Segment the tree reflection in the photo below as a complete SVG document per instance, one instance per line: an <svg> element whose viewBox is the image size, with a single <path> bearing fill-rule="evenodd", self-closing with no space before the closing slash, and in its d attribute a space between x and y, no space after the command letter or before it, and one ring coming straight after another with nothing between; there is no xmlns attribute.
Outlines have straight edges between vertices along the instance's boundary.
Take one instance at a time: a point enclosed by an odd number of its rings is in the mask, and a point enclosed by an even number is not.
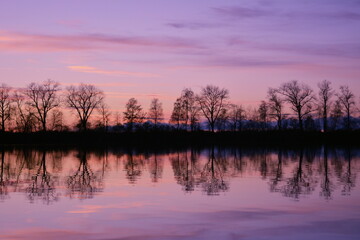
<svg viewBox="0 0 360 240"><path fill-rule="evenodd" d="M5 200L8 194L8 181L5 179L4 178L5 159L5 152L3 148L2 147L1 154L1 160L0 177L0 200Z"/></svg>
<svg viewBox="0 0 360 240"><path fill-rule="evenodd" d="M190 158L188 155L189 153L187 151L180 153L182 152L177 152L175 156L170 158L171 160L172 167L174 172L174 176L178 184L180 184L185 192L190 192L194 191L197 180L196 180L198 175L200 172L198 164L198 157L195 151L191 149L190 154Z"/></svg>
<svg viewBox="0 0 360 240"><path fill-rule="evenodd" d="M150 159L150 170L151 178L152 182L156 183L161 178L163 170L163 163L162 159L159 159L157 153L154 153L154 158L152 159Z"/></svg>
<svg viewBox="0 0 360 240"><path fill-rule="evenodd" d="M207 150L193 149L164 152L158 150L137 152L136 150L108 149L93 150L91 153L83 149L76 153L77 158L64 158L66 151L35 150L31 148L9 149L2 148L0 164L0 200L9 199L12 192L23 192L31 202L40 200L48 204L56 201L61 197L60 193L65 192L64 196L83 199L91 198L98 192L102 191L104 179L107 172L125 172L124 179L135 186L145 169L149 171L151 177L143 180L157 184L162 184L160 180L163 176L164 169L171 166L177 184L179 184L184 192L189 193L199 190L208 195L218 195L229 190L229 181L235 178L246 178L256 176L260 179L268 182L270 192L280 193L284 196L297 199L304 195L312 194L316 190L321 197L328 200L332 199L337 191L347 196L355 189L356 175L359 170L360 163L359 158L360 152L350 147L346 149L323 146L322 148L278 149L250 148L230 148L213 147ZM71 168L75 162L75 167Z"/></svg>
<svg viewBox="0 0 360 240"><path fill-rule="evenodd" d="M320 195L324 197L326 199L331 199L331 197L334 186L329 175L328 156L328 147L326 146L324 146L323 161L324 166L324 171L323 178L321 184L321 190Z"/></svg>
<svg viewBox="0 0 360 240"><path fill-rule="evenodd" d="M46 151L42 151L38 166L38 168L36 174L32 176L31 181L31 183L26 190L28 198L31 201L29 202L33 202L37 199L42 199L45 203L49 204L50 203L58 200L59 196L56 192L55 184L56 184L57 179L48 172L46 162Z"/></svg>
<svg viewBox="0 0 360 240"><path fill-rule="evenodd" d="M84 199L93 198L94 194L103 190L103 178L102 172L94 173L91 169L88 162L88 155L86 151L82 150L78 154L79 166L73 175L69 176L67 180L67 185L69 196L72 198L76 197L80 199Z"/></svg>
<svg viewBox="0 0 360 240"><path fill-rule="evenodd" d="M347 166L344 173L342 175L340 179L341 184L343 185L342 194L345 195L350 195L351 190L355 187L356 174L352 172L352 164L351 166L352 160L352 152L350 148L346 148L346 153L344 154L346 158Z"/></svg>
<svg viewBox="0 0 360 240"><path fill-rule="evenodd" d="M135 157L133 153L131 150L128 154L127 159L124 166L126 173L126 177L128 180L130 184L135 184L142 173L142 167L144 164L142 159L142 155L136 156Z"/></svg>
<svg viewBox="0 0 360 240"><path fill-rule="evenodd" d="M271 179L270 180L270 190L271 192L275 192L278 191L278 187L279 183L281 183L283 179L283 169L282 164L283 166L282 159L283 155L282 150L279 150L277 156L278 161L277 162L276 168L275 168L273 176L275 176Z"/></svg>
<svg viewBox="0 0 360 240"><path fill-rule="evenodd" d="M218 192L227 191L229 188L229 183L224 180L224 176L226 171L226 160L224 161L220 161L225 159L222 159L215 157L215 154L214 147L212 147L209 153L209 157L207 162L203 168L199 181L201 185L204 192L208 195L217 195L220 193Z"/></svg>
<svg viewBox="0 0 360 240"><path fill-rule="evenodd" d="M290 197L297 199L298 199L300 195L306 194L310 194L315 188L315 184L316 182L312 175L311 163L304 166L304 150L302 147L298 155L299 161L298 159L298 164L293 173L293 176L286 180L286 184L280 190L285 196Z"/></svg>

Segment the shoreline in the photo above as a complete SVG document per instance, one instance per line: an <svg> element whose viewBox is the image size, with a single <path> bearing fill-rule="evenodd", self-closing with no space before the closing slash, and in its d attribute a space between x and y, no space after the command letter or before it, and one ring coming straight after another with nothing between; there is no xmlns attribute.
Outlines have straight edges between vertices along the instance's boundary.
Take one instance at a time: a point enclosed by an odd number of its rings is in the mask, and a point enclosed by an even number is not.
<svg viewBox="0 0 360 240"><path fill-rule="evenodd" d="M98 132L94 131L82 132L46 132L16 133L10 132L0 133L0 144L5 145L50 145L73 146L85 146L94 147L103 145L116 146L131 146L154 147L174 147L209 146L213 145L226 146L238 146L249 145L253 146L260 145L269 146L273 145L278 146L306 145L307 146L312 145L316 146L321 145L343 145L360 146L360 131L337 131L322 133L324 132L279 131L253 131L231 132L216 132L214 133L205 131L193 132L177 131L179 132Z"/></svg>

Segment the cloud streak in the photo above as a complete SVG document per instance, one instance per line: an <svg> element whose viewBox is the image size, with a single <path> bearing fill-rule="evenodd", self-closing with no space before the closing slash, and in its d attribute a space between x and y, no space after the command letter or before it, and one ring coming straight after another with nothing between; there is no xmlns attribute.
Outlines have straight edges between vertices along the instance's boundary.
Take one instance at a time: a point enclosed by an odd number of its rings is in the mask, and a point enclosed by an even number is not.
<svg viewBox="0 0 360 240"><path fill-rule="evenodd" d="M218 23L214 23L196 22L169 22L171 23L167 23L166 26L177 29L188 29L192 30L207 29L214 28L225 27L226 25L227 24Z"/></svg>
<svg viewBox="0 0 360 240"><path fill-rule="evenodd" d="M124 36L101 34L90 34L68 35L60 35L38 34L0 31L0 50L22 52L52 52L71 51L94 50L100 49L101 50L108 50L121 49L131 47L139 47L157 49L201 49L204 48L196 42L191 40L177 37L150 37L128 36Z"/></svg>
<svg viewBox="0 0 360 240"><path fill-rule="evenodd" d="M343 20L356 21L360 20L360 13L352 10L342 10L340 9L336 11L330 10L320 10L322 9L314 10L309 10L305 11L299 10L292 10L282 9L284 10L265 8L251 8L239 6L229 6L225 7L213 7L212 10L217 14L221 16L235 19L239 19L267 17L283 17L288 18L288 17L300 19L309 18L323 18L337 20Z"/></svg>
<svg viewBox="0 0 360 240"><path fill-rule="evenodd" d="M104 75L121 76L140 77L157 77L160 75L151 73L135 72L124 71L114 70L106 70L88 66L78 66L75 65L66 67L72 71L84 73L99 74Z"/></svg>
<svg viewBox="0 0 360 240"><path fill-rule="evenodd" d="M239 18L237 19L252 18L261 17L269 15L269 12L263 10L252 8L250 8L235 6L233 7L219 7L211 8L218 14L226 17Z"/></svg>

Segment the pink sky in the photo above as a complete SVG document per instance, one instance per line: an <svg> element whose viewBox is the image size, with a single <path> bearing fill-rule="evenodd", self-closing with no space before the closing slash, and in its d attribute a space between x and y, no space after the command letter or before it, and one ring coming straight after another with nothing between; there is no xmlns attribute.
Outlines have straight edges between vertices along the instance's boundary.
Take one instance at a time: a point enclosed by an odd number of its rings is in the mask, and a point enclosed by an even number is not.
<svg viewBox="0 0 360 240"><path fill-rule="evenodd" d="M283 82L296 79L316 88L317 82L326 79L331 80L335 89L344 84L349 85L357 96L360 91L360 2L355 0L341 1L336 0L270 1L262 0L252 1L70 1L13 1L1 2L0 15L0 80L14 87L23 87L32 82L40 82L50 79L60 82L64 87L82 82L96 85L107 94L106 100L113 110L123 111L125 103L130 97L136 97L147 111L151 98L158 97L163 103L167 117L171 111L174 102L183 88L190 87L197 93L203 85L212 84L229 89L232 102L254 105L265 98L268 87L277 87Z"/></svg>

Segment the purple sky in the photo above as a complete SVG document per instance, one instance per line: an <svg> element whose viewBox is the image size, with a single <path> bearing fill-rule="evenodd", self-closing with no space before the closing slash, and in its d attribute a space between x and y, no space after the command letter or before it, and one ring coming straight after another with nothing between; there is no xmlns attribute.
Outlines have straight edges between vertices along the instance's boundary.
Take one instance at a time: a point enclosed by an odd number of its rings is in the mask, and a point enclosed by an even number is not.
<svg viewBox="0 0 360 240"><path fill-rule="evenodd" d="M228 88L233 102L253 105L265 98L268 87L275 87L286 81L296 79L316 87L317 82L326 79L332 81L335 88L343 84L349 85L356 95L360 90L360 0L336 0L268 1L264 0L234 1L107 1L12 1L1 1L0 10L0 80L14 87L23 87L32 82L39 82L50 79L60 82L64 86L81 82L95 84L106 92L109 105L115 110L122 111L127 100L134 95L147 110L151 98L158 97L163 103L167 113L171 111L173 103L183 88L190 87L196 92L208 83Z"/></svg>

